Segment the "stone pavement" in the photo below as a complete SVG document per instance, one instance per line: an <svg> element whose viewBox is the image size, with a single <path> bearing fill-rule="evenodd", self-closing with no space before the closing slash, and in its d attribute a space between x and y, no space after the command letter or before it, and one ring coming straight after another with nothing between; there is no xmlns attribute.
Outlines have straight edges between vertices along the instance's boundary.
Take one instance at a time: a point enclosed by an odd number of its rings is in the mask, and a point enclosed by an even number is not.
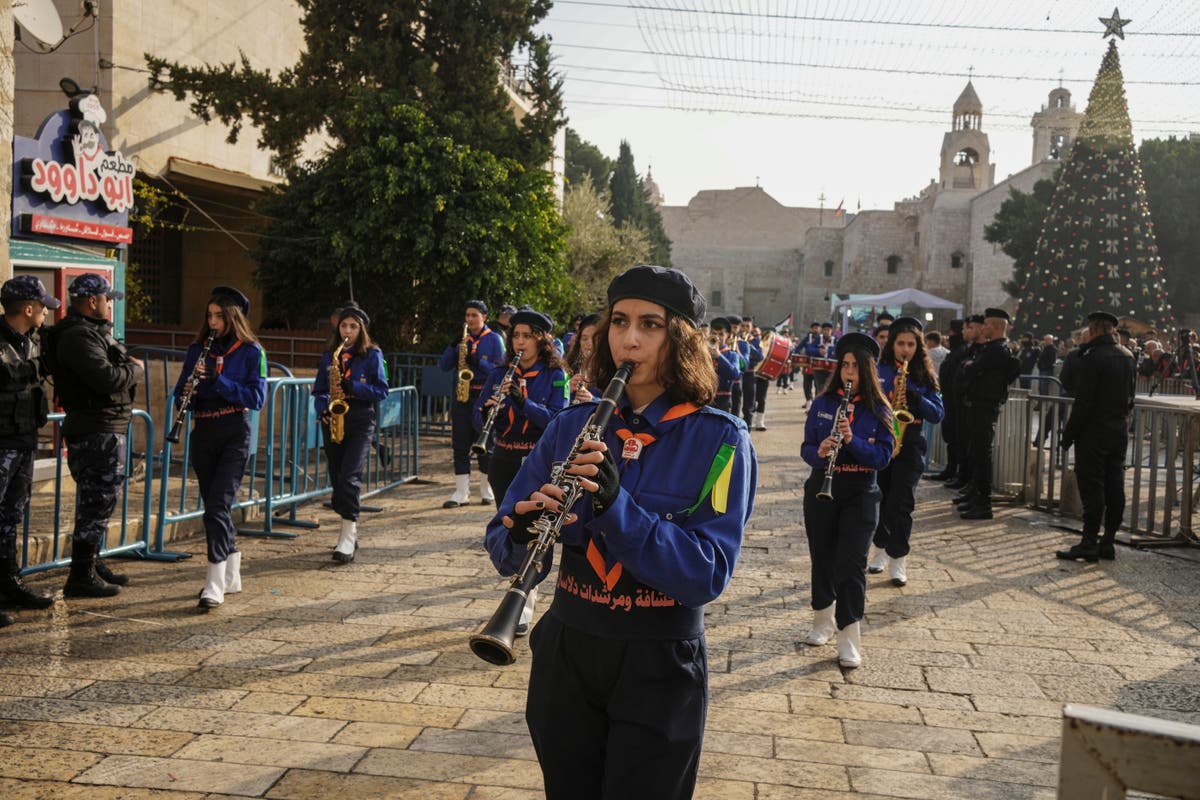
<svg viewBox="0 0 1200 800"><path fill-rule="evenodd" d="M244 539L246 590L207 616L194 610L203 575L202 542L185 543L198 557L178 564L128 563L134 584L113 600L61 601L49 612L20 612L17 625L0 631L0 797L6 800L227 797L530 800L541 796L539 773L522 719L529 659L522 643L517 664L503 669L481 662L466 649L467 635L494 611L502 589L480 546L487 508L440 509L450 490L446 444L431 439L425 444L423 473L439 482L396 489L361 525L362 548L355 563L339 568L328 559L336 531L331 511L316 511L326 527L291 540ZM769 431L754 434L760 457L759 498L733 582L707 613L712 699L697 797L709 799L968 798L1054 798L1061 705L1078 702L1200 723L1200 565L1167 554L1119 550L1117 562L1088 566L1055 562L1051 551L1071 541L1049 518L1020 508L1004 509L993 522L965 525L952 514L945 489L922 487L907 588L894 589L883 575L870 577L862 668L844 672L834 662L834 648L797 645L809 623L807 554L802 527L801 398L770 394ZM31 580L36 587L58 588L62 573Z"/></svg>

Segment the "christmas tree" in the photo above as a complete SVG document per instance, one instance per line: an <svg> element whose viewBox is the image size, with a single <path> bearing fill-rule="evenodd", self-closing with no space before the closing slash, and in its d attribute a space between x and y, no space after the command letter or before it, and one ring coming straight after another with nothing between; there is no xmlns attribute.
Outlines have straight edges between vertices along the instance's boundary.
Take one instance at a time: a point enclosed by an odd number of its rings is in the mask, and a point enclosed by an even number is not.
<svg viewBox="0 0 1200 800"><path fill-rule="evenodd" d="M1098 309L1133 318L1166 333L1175 329L1175 322L1166 292L1164 272L1158 254L1140 163L1134 143L1115 39L1109 45L1088 100L1085 117L1049 207L1016 311L1016 330L1063 334L1083 325L1087 314Z"/></svg>

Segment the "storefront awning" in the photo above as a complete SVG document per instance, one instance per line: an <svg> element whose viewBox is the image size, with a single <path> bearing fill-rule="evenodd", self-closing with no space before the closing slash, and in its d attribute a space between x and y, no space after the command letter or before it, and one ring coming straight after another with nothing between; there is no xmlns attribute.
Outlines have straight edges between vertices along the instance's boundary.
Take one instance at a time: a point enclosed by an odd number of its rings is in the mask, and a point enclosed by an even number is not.
<svg viewBox="0 0 1200 800"><path fill-rule="evenodd" d="M233 187L262 193L279 183L275 181L266 180L241 172L225 169L211 165L173 156L168 158L166 174L183 176L215 185Z"/></svg>
<svg viewBox="0 0 1200 800"><path fill-rule="evenodd" d="M62 268L89 267L100 267L111 270L119 264L119 260L77 249L28 240L11 239L9 243L10 260L16 265L31 267Z"/></svg>

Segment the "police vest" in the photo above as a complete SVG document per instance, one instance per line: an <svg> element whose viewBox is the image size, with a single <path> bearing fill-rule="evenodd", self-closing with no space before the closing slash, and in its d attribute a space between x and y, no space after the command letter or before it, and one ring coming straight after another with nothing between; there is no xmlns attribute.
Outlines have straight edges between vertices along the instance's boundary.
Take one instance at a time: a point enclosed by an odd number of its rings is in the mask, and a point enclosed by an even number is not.
<svg viewBox="0 0 1200 800"><path fill-rule="evenodd" d="M40 376L37 369L38 347L33 341L28 342L27 353L22 353L10 340L0 340L0 437L34 433L46 422L48 415L48 404L40 384Z"/></svg>

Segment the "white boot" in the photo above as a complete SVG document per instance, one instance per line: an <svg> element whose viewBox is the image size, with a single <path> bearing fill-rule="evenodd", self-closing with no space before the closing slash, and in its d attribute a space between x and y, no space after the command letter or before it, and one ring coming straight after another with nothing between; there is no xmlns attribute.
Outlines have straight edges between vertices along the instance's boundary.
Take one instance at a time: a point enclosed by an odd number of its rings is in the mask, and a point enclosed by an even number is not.
<svg viewBox="0 0 1200 800"><path fill-rule="evenodd" d="M537 588L535 585L529 592L516 629L516 636L524 636L528 634L533 618L536 605L537 595Z"/></svg>
<svg viewBox="0 0 1200 800"><path fill-rule="evenodd" d="M495 501L495 496L489 482L487 474L483 474L480 478L480 485L481 501L483 505L494 505Z"/></svg>
<svg viewBox="0 0 1200 800"><path fill-rule="evenodd" d="M899 587L906 585L907 580L906 573L906 563L907 555L902 557L891 559L889 572L891 579L893 585Z"/></svg>
<svg viewBox="0 0 1200 800"><path fill-rule="evenodd" d="M461 475L455 474L456 490L443 505L443 508L454 508L469 504L470 496L470 474L465 474Z"/></svg>
<svg viewBox="0 0 1200 800"><path fill-rule="evenodd" d="M765 423L765 412L757 412L754 417L755 425L755 430L763 431L767 430Z"/></svg>
<svg viewBox="0 0 1200 800"><path fill-rule="evenodd" d="M206 609L218 607L223 603L225 588L226 562L207 563L206 583L200 593L199 606Z"/></svg>
<svg viewBox="0 0 1200 800"><path fill-rule="evenodd" d="M242 587L240 569L242 553L238 550L229 554L225 563L225 576L224 591L228 594L238 593L242 591Z"/></svg>
<svg viewBox="0 0 1200 800"><path fill-rule="evenodd" d="M343 564L353 562L357 547L356 536L357 538L356 521L343 519L338 543L333 553L333 560Z"/></svg>
<svg viewBox="0 0 1200 800"><path fill-rule="evenodd" d="M837 636L838 663L842 667L850 669L859 667L862 662L862 656L860 638L860 622L855 622L838 631Z"/></svg>
<svg viewBox="0 0 1200 800"><path fill-rule="evenodd" d="M835 604L831 603L827 608L814 611L814 619L812 628L804 640L805 644L813 646L820 646L826 644L836 630L835 619Z"/></svg>
<svg viewBox="0 0 1200 800"><path fill-rule="evenodd" d="M871 574L877 574L882 573L889 563L889 559L884 549L880 549L872 545L872 553L869 560L867 571Z"/></svg>

